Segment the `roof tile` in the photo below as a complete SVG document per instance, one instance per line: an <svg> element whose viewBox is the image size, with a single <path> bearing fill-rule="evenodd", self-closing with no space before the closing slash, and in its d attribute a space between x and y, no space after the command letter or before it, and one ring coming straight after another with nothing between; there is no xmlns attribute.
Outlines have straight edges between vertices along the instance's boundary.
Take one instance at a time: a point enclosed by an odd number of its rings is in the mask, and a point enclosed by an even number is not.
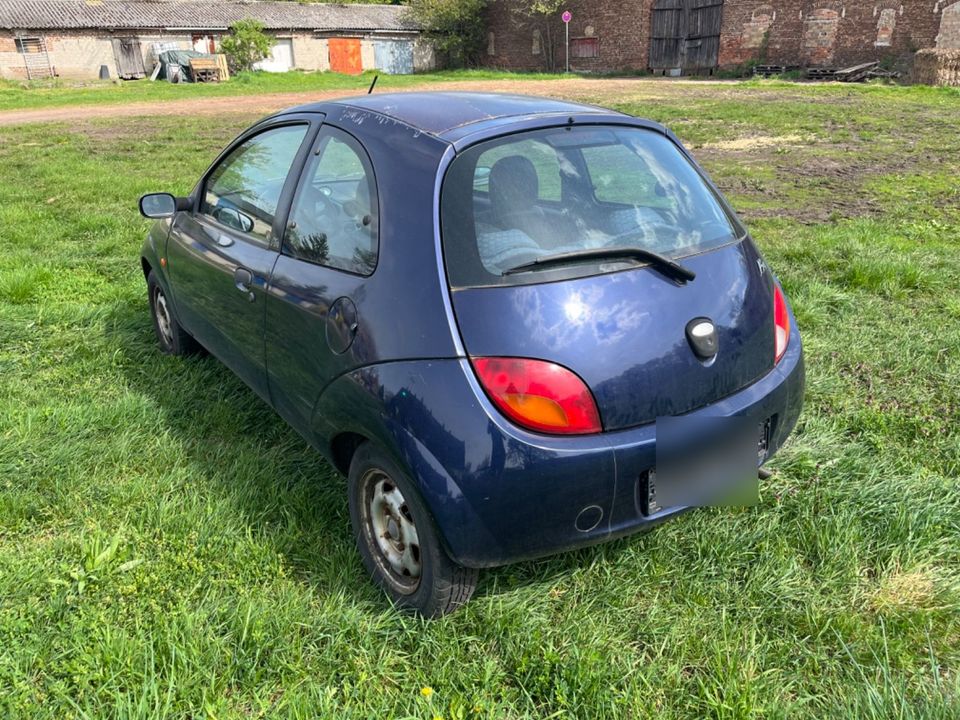
<svg viewBox="0 0 960 720"><path fill-rule="evenodd" d="M385 5L273 2L266 0L229 0L225 2L207 2L172 0L104 0L98 4L80 0L0 0L0 28L27 30L98 29L221 29L243 19L257 19L269 30L374 31L417 30L415 22L407 15L404 7Z"/></svg>

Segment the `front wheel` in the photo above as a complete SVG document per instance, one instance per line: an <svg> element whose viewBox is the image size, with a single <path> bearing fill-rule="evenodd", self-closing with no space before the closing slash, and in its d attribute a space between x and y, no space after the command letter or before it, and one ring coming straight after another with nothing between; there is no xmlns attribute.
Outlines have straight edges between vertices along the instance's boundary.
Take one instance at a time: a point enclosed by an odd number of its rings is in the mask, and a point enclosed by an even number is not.
<svg viewBox="0 0 960 720"><path fill-rule="evenodd" d="M431 516L414 485L386 454L367 441L358 448L351 463L348 480L350 513L359 551L365 566L375 581L397 605L427 617L434 618L451 612L469 600L476 586L479 571L461 566L450 559L443 547Z"/></svg>
<svg viewBox="0 0 960 720"><path fill-rule="evenodd" d="M151 269L147 279L149 301L154 327L159 344L164 353L177 356L186 355L195 352L198 348L196 341L180 326L174 314L169 300L155 273Z"/></svg>

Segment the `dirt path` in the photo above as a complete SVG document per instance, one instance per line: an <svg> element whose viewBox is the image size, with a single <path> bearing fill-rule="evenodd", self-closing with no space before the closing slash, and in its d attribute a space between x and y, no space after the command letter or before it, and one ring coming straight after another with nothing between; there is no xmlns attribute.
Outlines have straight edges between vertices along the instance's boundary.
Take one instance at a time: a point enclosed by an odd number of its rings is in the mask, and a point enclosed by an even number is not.
<svg viewBox="0 0 960 720"><path fill-rule="evenodd" d="M266 114L291 106L353 95L350 90L192 98L188 99L92 105L79 105L0 112L0 126L82 120L149 116L212 115L227 113ZM572 78L552 80L435 82L401 88L397 92L457 90L507 92L560 97L568 99L597 99L601 96L610 99L623 95L648 98L674 96L695 85L708 84L695 81L674 82L662 79L595 79ZM714 88L719 84L711 81Z"/></svg>

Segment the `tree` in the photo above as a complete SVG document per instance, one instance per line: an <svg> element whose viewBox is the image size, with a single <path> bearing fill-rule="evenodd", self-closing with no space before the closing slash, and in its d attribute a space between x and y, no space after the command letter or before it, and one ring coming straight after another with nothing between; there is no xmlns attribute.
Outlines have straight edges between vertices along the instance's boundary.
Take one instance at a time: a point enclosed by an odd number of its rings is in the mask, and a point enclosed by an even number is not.
<svg viewBox="0 0 960 720"><path fill-rule="evenodd" d="M546 70L554 71L556 67L554 30L562 8L567 4L567 0L515 0L512 9L520 23L540 30L543 41L542 53Z"/></svg>
<svg viewBox="0 0 960 720"><path fill-rule="evenodd" d="M238 71L244 71L252 69L253 65L269 55L273 45L272 39L264 33L264 25L258 21L249 19L236 22L230 28L230 35L224 37L221 43L221 47L228 57L233 68Z"/></svg>
<svg viewBox="0 0 960 720"><path fill-rule="evenodd" d="M471 65L477 63L485 41L485 24L483 14L488 0L411 0L408 11L414 20L423 30L424 35L433 41L435 48L440 52L446 54L453 64Z"/></svg>

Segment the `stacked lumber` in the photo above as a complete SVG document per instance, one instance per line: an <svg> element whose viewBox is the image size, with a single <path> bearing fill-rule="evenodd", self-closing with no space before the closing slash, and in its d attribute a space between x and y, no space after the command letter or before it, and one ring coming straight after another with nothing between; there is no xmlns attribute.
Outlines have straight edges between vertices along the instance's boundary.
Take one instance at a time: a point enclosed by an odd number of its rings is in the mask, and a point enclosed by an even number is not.
<svg viewBox="0 0 960 720"><path fill-rule="evenodd" d="M941 49L924 49L915 54L913 69L913 79L916 83L932 85L960 87L960 50L956 49L949 50Z"/></svg>
<svg viewBox="0 0 960 720"><path fill-rule="evenodd" d="M227 58L225 54L217 54L215 57L219 70L219 77L220 81L228 81L230 77Z"/></svg>

